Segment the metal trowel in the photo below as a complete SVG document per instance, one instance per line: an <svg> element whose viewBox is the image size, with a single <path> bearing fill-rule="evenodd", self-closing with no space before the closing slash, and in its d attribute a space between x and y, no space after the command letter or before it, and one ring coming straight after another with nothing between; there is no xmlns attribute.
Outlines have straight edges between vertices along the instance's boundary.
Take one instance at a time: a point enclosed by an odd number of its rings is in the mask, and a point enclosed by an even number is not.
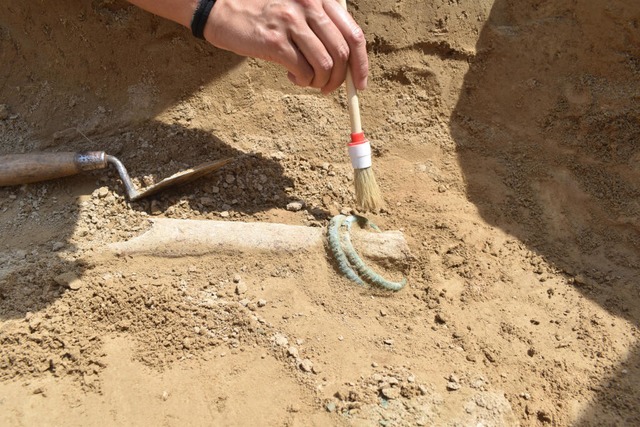
<svg viewBox="0 0 640 427"><path fill-rule="evenodd" d="M232 161L232 158L204 163L189 169L177 173L154 184L141 189L136 189L124 165L116 158L101 151L87 152L34 153L24 154L16 154L0 156L0 186L10 186L37 182L74 175L82 172L103 169L111 164L116 168L123 183L129 200L134 201L149 196L167 188L186 183L201 177L222 167Z"/></svg>

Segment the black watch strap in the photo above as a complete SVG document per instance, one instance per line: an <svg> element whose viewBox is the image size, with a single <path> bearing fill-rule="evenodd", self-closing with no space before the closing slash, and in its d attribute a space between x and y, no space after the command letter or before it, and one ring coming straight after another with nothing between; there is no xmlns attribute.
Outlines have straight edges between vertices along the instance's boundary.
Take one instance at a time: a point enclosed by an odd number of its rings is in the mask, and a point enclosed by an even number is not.
<svg viewBox="0 0 640 427"><path fill-rule="evenodd" d="M199 0L198 5L195 11L191 23L191 27L192 33L196 38L204 39L204 29L211 11L214 5L216 0Z"/></svg>

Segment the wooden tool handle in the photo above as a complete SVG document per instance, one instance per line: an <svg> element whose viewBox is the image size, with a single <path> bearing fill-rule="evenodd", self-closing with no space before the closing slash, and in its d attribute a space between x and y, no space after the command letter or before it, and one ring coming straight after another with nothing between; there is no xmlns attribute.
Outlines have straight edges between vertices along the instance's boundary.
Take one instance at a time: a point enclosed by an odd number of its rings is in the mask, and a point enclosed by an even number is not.
<svg viewBox="0 0 640 427"><path fill-rule="evenodd" d="M87 152L83 153L61 152L59 153L40 153L18 154L0 156L0 186L7 186L23 184L48 180L72 175L89 170L106 168L107 164L104 152Z"/></svg>
<svg viewBox="0 0 640 427"><path fill-rule="evenodd" d="M353 80L350 69L348 67L345 83L347 95L347 101L351 127L351 133L361 133L362 131L359 102L356 89ZM342 7L346 10L347 8L346 0L339 0Z"/></svg>

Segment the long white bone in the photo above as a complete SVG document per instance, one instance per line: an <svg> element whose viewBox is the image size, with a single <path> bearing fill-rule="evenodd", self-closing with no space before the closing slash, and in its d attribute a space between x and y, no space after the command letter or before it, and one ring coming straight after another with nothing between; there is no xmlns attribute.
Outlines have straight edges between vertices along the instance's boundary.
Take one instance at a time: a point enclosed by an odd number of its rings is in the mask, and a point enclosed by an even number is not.
<svg viewBox="0 0 640 427"><path fill-rule="evenodd" d="M259 251L279 253L294 253L300 251L318 251L323 249L325 231L323 228L259 222L242 222L159 218L152 220L152 227L142 234L127 241L110 244L108 248L116 254L129 255L144 255L164 257L197 256L215 253L251 252ZM377 233L354 230L354 236L359 252L364 256L371 259L390 262L407 262L413 258L403 234L398 231L389 231Z"/></svg>

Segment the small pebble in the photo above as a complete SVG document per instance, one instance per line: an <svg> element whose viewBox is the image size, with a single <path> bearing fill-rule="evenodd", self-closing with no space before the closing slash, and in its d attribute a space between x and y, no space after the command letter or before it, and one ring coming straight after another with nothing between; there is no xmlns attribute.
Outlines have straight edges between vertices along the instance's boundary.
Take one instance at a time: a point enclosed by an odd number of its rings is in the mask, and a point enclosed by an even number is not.
<svg viewBox="0 0 640 427"><path fill-rule="evenodd" d="M291 202L287 204L286 209L289 211L296 212L302 210L303 206L304 208L304 203L300 201L294 201L296 202Z"/></svg>
<svg viewBox="0 0 640 427"><path fill-rule="evenodd" d="M141 178L141 179L144 186L147 187L151 186L155 184L155 180L153 176L149 175L146 175Z"/></svg>
<svg viewBox="0 0 640 427"><path fill-rule="evenodd" d="M400 397L400 389L392 387L387 387L382 389L381 390L381 394L385 397L390 400L397 399Z"/></svg>
<svg viewBox="0 0 640 427"><path fill-rule="evenodd" d="M300 361L298 365L301 370L305 372L311 372L313 368L313 364L309 359L305 359L301 361Z"/></svg>
<svg viewBox="0 0 640 427"><path fill-rule="evenodd" d="M109 191L108 187L102 187L98 189L98 197L102 198L106 197L109 193Z"/></svg>
<svg viewBox="0 0 640 427"><path fill-rule="evenodd" d="M277 334L275 337L275 342L278 346L282 346L283 347L288 345L288 339L284 336L280 334Z"/></svg>
<svg viewBox="0 0 640 427"><path fill-rule="evenodd" d="M237 283L235 291L237 295L241 295L247 292L248 288L246 284L243 282Z"/></svg>
<svg viewBox="0 0 640 427"><path fill-rule="evenodd" d="M72 290L77 290L81 288L83 284L82 282L74 272L67 272L59 275L54 278L54 280L57 284L61 286L66 287Z"/></svg>
<svg viewBox="0 0 640 427"><path fill-rule="evenodd" d="M474 401L468 401L464 406L465 412L469 413L467 414L472 414L475 410L477 405L476 404Z"/></svg>
<svg viewBox="0 0 640 427"><path fill-rule="evenodd" d="M447 385L447 390L451 391L455 391L460 389L461 387L459 383L451 381L449 381Z"/></svg>
<svg viewBox="0 0 640 427"><path fill-rule="evenodd" d="M493 363L497 360L496 359L494 355L491 351L485 349L484 354L488 361Z"/></svg>

